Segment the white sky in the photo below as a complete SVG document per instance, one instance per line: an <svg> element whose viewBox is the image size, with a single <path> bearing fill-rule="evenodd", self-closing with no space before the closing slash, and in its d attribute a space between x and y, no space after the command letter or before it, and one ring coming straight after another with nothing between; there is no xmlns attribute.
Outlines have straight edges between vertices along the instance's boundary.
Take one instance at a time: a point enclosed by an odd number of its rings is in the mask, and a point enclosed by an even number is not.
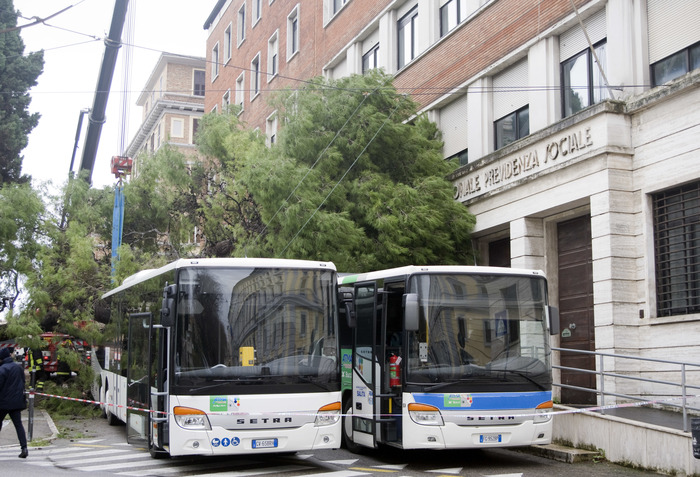
<svg viewBox="0 0 700 477"><path fill-rule="evenodd" d="M38 125L30 134L28 147L21 153L24 157L22 172L41 182L52 181L55 186L60 186L67 180L80 111L92 107L99 73L105 48L103 39L108 37L115 0L14 0L15 9L28 18L45 18L71 5L71 9L41 24L20 30L25 46L25 54L44 49L44 72L38 79L38 85L30 90L31 100L30 111L42 114ZM123 101L124 79L124 47L119 51L106 112L106 122L103 126L92 176L92 185L99 188L117 182L110 170L110 157L120 154L120 144L127 148L140 125L141 109L135 103L162 52L206 57L206 31L202 28L217 0L129 0L129 9L135 9L131 74L128 100L129 112L126 138L120 139L122 128L120 120ZM85 115L73 170L79 170L87 129L87 115ZM19 26L33 21L18 18ZM126 40L126 23L122 38Z"/></svg>

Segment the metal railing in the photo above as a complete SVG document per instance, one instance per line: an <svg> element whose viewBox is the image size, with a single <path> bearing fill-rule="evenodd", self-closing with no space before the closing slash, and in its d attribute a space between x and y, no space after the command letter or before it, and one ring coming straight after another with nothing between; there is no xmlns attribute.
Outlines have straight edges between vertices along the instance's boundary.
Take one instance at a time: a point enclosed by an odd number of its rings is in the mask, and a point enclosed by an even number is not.
<svg viewBox="0 0 700 477"><path fill-rule="evenodd" d="M565 370L583 374L596 374L596 389L559 383L553 383L557 387L586 392L594 393L598 396L601 414L605 414L606 402L606 397L620 398L631 401L648 402L650 396L663 396L668 398L662 403L667 406L681 409L683 420L683 432L689 432L689 411L700 413L700 407L689 406L687 401L700 391L700 376L695 382L699 384L689 384L688 377L689 371L700 374L700 363L694 363L633 356L553 347L553 351L597 356L598 362L595 370L553 365L553 369ZM678 391L672 392L640 392L636 395L620 393L606 390L606 378L613 379L616 385L621 381L632 381L665 386ZM666 369L658 368L641 369L641 367L628 371L639 375L623 374L618 369L617 362L611 367L612 371L606 371L605 362L606 358L616 360L627 360L673 366L678 369ZM678 373L678 381L673 381L647 378L642 375L662 372L666 374L673 374Z"/></svg>

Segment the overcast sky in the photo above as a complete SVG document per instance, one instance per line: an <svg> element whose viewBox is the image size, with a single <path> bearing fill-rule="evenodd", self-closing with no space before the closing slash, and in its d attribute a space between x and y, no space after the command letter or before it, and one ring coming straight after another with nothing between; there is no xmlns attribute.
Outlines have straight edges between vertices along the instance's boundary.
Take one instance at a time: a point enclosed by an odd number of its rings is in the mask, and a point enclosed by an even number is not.
<svg viewBox="0 0 700 477"><path fill-rule="evenodd" d="M30 135L28 147L23 151L23 173L31 175L35 181L51 181L59 187L67 180L80 111L92 107L99 73L105 48L103 39L108 37L115 0L14 0L15 8L29 21L19 17L18 25L31 23L34 17L45 18L71 5L69 10L41 24L20 30L25 46L25 54L44 49L44 73L38 79L38 85L30 91L32 99L29 111L41 113L39 124ZM117 182L110 170L111 157L120 153L120 144L127 148L140 124L141 110L135 103L161 53L165 52L205 57L206 32L203 26L217 0L129 0L129 8L134 10L132 63L128 91L128 126L126 138L122 139L121 111L124 103L124 48L120 49L107 107L106 122L103 126L92 176L93 187L101 187ZM87 115L84 120L73 171L79 169L87 123ZM126 41L126 24L122 39Z"/></svg>

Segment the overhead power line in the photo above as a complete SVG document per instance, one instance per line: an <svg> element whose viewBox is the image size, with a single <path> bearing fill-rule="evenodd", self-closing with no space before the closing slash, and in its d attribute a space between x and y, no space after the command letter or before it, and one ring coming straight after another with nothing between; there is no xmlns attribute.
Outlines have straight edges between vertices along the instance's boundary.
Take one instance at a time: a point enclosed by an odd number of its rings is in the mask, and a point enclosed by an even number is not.
<svg viewBox="0 0 700 477"><path fill-rule="evenodd" d="M0 33L6 33L19 30L40 24L45 23L46 21L59 15L79 4L86 0L82 0L76 4L71 5L55 13L43 18L36 16L29 18L24 17L20 15L17 15L25 20L29 20L33 19L34 21L28 24L21 25L11 28L0 30Z"/></svg>

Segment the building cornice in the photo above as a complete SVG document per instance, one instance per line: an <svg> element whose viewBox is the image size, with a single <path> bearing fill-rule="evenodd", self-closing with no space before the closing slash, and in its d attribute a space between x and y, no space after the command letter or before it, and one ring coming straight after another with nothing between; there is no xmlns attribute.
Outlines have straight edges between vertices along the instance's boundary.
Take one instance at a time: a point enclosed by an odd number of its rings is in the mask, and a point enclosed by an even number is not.
<svg viewBox="0 0 700 477"><path fill-rule="evenodd" d="M128 157L134 157L143 146L144 143L153 131L155 127L166 112L170 111L175 113L180 112L189 112L191 116L204 114L204 105L200 103L178 101L166 100L159 100L153 106L148 115L141 125L128 147L126 153Z"/></svg>

